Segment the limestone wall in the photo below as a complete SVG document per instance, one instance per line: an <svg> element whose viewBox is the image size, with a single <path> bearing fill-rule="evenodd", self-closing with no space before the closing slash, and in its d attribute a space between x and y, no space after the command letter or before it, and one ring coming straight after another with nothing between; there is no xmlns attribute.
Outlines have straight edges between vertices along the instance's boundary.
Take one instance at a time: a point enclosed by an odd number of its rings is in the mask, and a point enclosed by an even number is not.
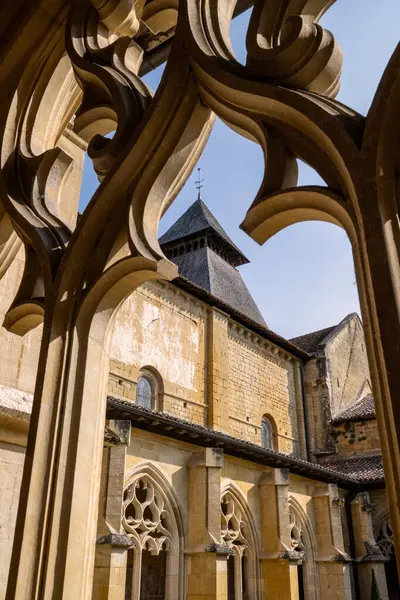
<svg viewBox="0 0 400 600"><path fill-rule="evenodd" d="M0 383L26 392L33 393L34 389L39 353L42 327L41 326L22 337L10 333L0 326ZM24 251L21 249L5 275L0 281L0 322L2 322L5 314L12 302L18 289L24 266Z"/></svg>
<svg viewBox="0 0 400 600"><path fill-rule="evenodd" d="M127 299L117 316L112 343L109 388L109 394L135 402L137 382L141 369L149 367L158 373L163 387L162 409L166 412L188 420L215 428L254 443L261 443L261 419L264 414L270 414L276 422L278 449L287 453L298 453L298 431L296 405L295 359L271 344L265 344L265 340L221 314L218 337L215 330L216 315L203 303L172 285L156 282L142 286ZM208 325L211 321L215 324L211 330Z"/></svg>
<svg viewBox="0 0 400 600"><path fill-rule="evenodd" d="M333 445L327 425L331 418L330 401L330 389L327 384L325 360L322 358L314 358L306 363L304 369L304 377L305 399L307 410L307 414L309 437L310 449L312 453L316 453L321 450L333 449Z"/></svg>
<svg viewBox="0 0 400 600"><path fill-rule="evenodd" d="M172 487L179 501L179 507L186 531L188 526L188 469L193 453L202 453L202 448L185 442L166 438L162 436L133 428L130 445L126 458L126 480L143 465L152 464L162 473L165 479ZM221 474L221 490L232 484L236 487L243 499L247 503L253 519L256 532L260 536L260 509L259 482L262 475L273 471L273 469L225 454ZM315 521L312 502L313 491L322 485L308 479L292 475L290 479L289 494L302 508L310 520L310 524L314 527Z"/></svg>
<svg viewBox="0 0 400 600"><path fill-rule="evenodd" d="M236 516L230 523L230 536L235 526L240 529L248 549L246 556L247 587L253 598L260 598L261 586L268 590L272 598L298 598L297 566L279 559L279 552L285 547L298 548L297 541L307 557L303 569L303 578L306 597L341 600L353 598L351 571L346 555L347 548L343 528L345 524L344 511L335 500L345 497L345 493L331 486L260 465L224 454L219 464L208 457L208 451L182 441L175 441L156 434L133 429L126 459L125 480L128 484L139 472L162 473L162 478L155 476L165 491L172 486L177 508L183 523L183 542L186 548L186 563L183 569L188 572L189 593L194 579L197 596L188 594L190 598L200 597L215 598L220 596L209 592L219 575L211 570L213 554L203 552L202 547L219 538L221 500L228 492L237 508L229 504L229 514ZM205 580L209 586L208 595L201 593ZM224 557L219 559L222 569ZM226 576L226 572L221 574L221 580Z"/></svg>
<svg viewBox="0 0 400 600"><path fill-rule="evenodd" d="M359 422L348 422L335 426L334 431L334 435L336 443L336 452L339 454L352 454L380 452L380 443L376 419Z"/></svg>
<svg viewBox="0 0 400 600"><path fill-rule="evenodd" d="M172 285L158 283L144 284L127 299L117 315L112 342L110 372L109 393L135 402L136 386L140 370L146 367L150 367L158 372L163 388L163 411L203 425L206 421L205 386L205 330L206 306Z"/></svg>
<svg viewBox="0 0 400 600"><path fill-rule="evenodd" d="M23 467L25 453L25 449L19 446L11 444L7 444L0 441L0 472L1 476L0 495L0 554L1 558L0 565L0 599L4 598L8 575L9 564L11 555L14 532Z"/></svg>
<svg viewBox="0 0 400 600"><path fill-rule="evenodd" d="M364 336L361 323L358 317L354 316L348 321L332 339L328 342L326 348L327 370L328 385L330 386L330 396L332 416L355 401L365 381L370 379Z"/></svg>
<svg viewBox="0 0 400 600"><path fill-rule="evenodd" d="M327 342L324 348L320 349L314 358L306 363L304 370L305 396L307 408L309 431L310 448L318 460L319 453L341 451L341 439L346 444L346 436L340 432L336 435L330 424L332 418L347 407L353 404L371 391L369 371L362 325L357 315L351 315ZM379 449L379 444L376 427L367 426L364 432L351 437L352 452ZM371 435L371 441L364 440L364 433L367 436ZM360 447L356 444L366 441Z"/></svg>
<svg viewBox="0 0 400 600"><path fill-rule="evenodd" d="M229 407L229 433L255 443L261 443L261 421L264 414L271 415L276 424L278 449L286 453L298 453L298 430L296 404L295 368L296 360L288 360L289 356L283 353L278 354L275 348L266 347L259 343L261 339L256 335L251 335L249 331L232 324L229 330L228 340L229 362L229 385L228 389Z"/></svg>

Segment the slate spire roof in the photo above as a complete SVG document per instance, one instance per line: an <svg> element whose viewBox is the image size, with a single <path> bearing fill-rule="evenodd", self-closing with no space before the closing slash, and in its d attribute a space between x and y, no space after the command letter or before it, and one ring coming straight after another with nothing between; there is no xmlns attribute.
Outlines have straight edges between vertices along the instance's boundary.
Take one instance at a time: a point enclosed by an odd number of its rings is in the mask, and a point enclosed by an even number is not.
<svg viewBox="0 0 400 600"><path fill-rule="evenodd" d="M178 266L180 276L185 278L228 305L264 327L267 326L255 302L236 267L249 262L243 254L230 238L201 199L199 197L159 240L166 256Z"/></svg>
<svg viewBox="0 0 400 600"><path fill-rule="evenodd" d="M233 266L237 266L248 263L249 261L232 241L211 212L202 200L199 197L187 210L170 228L160 239L159 241L162 246L170 246L182 241L187 238L192 238L197 237L203 234L215 239L218 245L224 249L229 261Z"/></svg>

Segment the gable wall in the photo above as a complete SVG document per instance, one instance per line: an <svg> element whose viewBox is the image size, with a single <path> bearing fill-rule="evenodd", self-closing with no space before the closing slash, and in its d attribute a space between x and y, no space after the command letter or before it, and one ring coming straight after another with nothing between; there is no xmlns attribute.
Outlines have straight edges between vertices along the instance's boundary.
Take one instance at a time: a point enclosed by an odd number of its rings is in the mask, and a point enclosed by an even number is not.
<svg viewBox="0 0 400 600"><path fill-rule="evenodd" d="M126 300L117 315L112 342L109 387L109 394L135 402L136 386L141 368L151 367L159 373L164 389L163 411L203 425L206 419L205 391L205 331L206 307L187 294L170 285L157 282L143 285Z"/></svg>
<svg viewBox="0 0 400 600"><path fill-rule="evenodd" d="M363 330L360 320L354 316L348 321L332 339L328 342L326 348L327 370L327 379L331 391L330 398L332 415L336 414L347 406L355 402L358 394L365 380L370 378Z"/></svg>

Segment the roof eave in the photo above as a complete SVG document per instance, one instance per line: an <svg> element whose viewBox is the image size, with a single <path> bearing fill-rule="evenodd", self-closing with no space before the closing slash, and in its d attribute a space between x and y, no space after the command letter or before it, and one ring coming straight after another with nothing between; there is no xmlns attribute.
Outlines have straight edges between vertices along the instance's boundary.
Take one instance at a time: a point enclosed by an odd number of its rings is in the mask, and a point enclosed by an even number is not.
<svg viewBox="0 0 400 600"><path fill-rule="evenodd" d="M108 396L107 418L128 419L135 428L155 433L169 438L181 440L194 445L205 447L219 447L228 455L275 468L287 468L291 473L313 480L337 484L344 489L358 490L371 484L375 485L381 482L376 480L361 482L353 477L344 475L322 466L266 449L251 443L233 437L223 433L214 431L162 413L151 411L122 400Z"/></svg>

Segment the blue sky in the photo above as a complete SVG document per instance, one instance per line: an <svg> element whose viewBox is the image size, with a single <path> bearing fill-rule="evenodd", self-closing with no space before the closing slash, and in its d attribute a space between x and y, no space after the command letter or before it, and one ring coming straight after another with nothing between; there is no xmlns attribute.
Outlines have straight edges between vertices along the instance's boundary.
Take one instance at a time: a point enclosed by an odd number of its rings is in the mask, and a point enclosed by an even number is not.
<svg viewBox="0 0 400 600"><path fill-rule="evenodd" d="M270 328L288 338L335 324L352 311L360 312L350 245L344 231L333 225L316 222L297 224L282 231L261 247L240 230L239 226L260 185L263 173L263 158L260 148L254 143L239 136L218 120L199 162L205 181L201 196L230 236L249 259L251 263L240 268L243 277ZM344 63L339 100L362 113L366 114L385 66L399 39L400 5L399 0L337 0L320 21L322 25L333 32L344 53ZM160 223L160 236L185 211L196 198L195 182L197 174L196 168L185 186ZM232 44L238 60L245 63L245 37L250 11L233 20L231 32ZM90 164L86 161L81 197L81 207L85 206L98 184ZM300 164L299 185L324 184L317 174L304 164ZM154 90L158 85L163 69L159 68L145 77L146 83Z"/></svg>

